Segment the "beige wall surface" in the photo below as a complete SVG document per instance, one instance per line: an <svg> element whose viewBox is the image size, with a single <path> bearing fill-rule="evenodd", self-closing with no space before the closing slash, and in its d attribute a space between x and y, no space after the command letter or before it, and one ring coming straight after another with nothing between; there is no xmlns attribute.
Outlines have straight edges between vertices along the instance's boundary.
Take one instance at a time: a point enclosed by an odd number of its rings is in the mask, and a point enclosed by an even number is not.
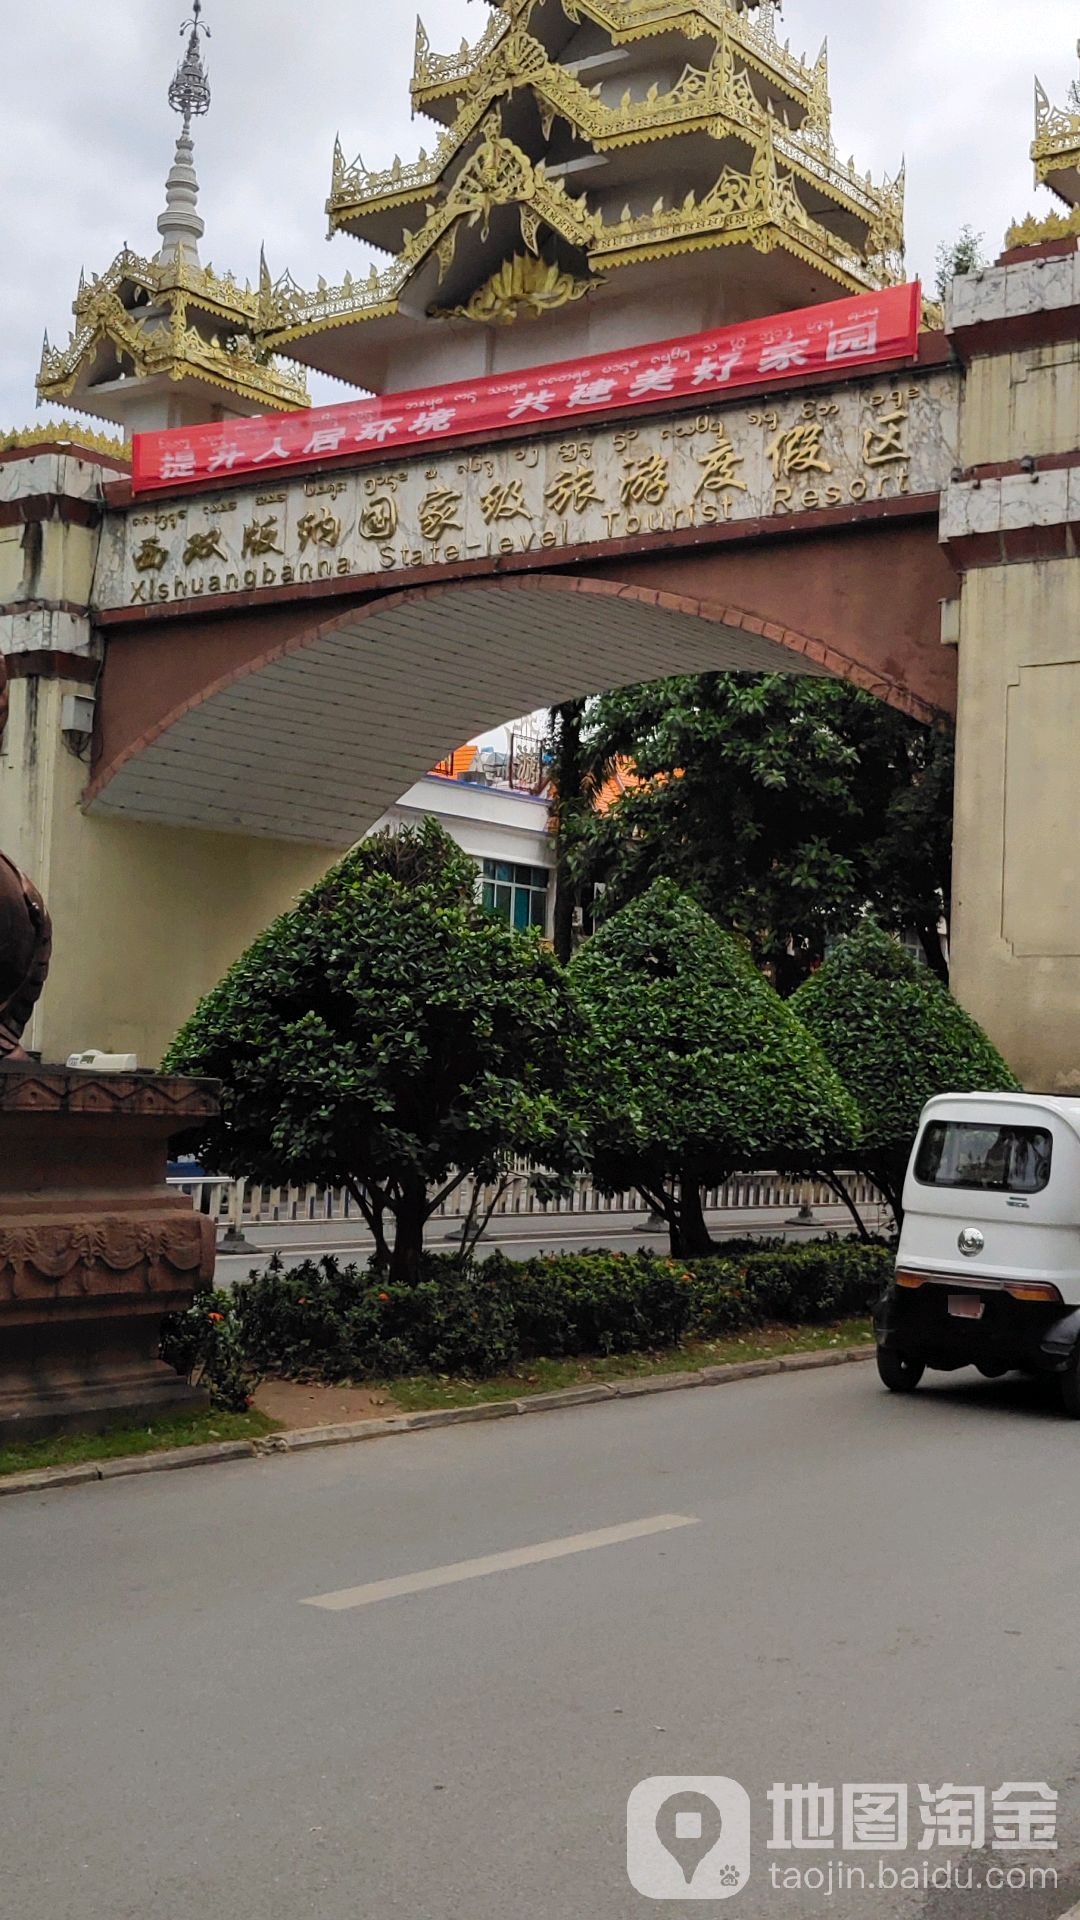
<svg viewBox="0 0 1080 1920"><path fill-rule="evenodd" d="M1070 559L973 571L964 582L961 616L953 945L954 989L965 1006L983 1023L1026 1084L1048 1090L1080 1092L1080 568Z"/></svg>
<svg viewBox="0 0 1080 1920"><path fill-rule="evenodd" d="M1067 341L994 357L976 358L968 368L963 391L961 438L963 465L975 466L1018 459L1026 453L1053 454L1074 451L1080 443L1080 342Z"/></svg>
<svg viewBox="0 0 1080 1920"><path fill-rule="evenodd" d="M14 681L7 741L0 762L0 845L32 875L46 897L54 923L54 959L46 992L26 1041L52 1062L87 1048L137 1053L140 1066L154 1067L182 1021L252 939L340 854L315 847L90 819L78 807L86 766L64 743L60 730L60 703L68 687L64 682L30 679Z"/></svg>

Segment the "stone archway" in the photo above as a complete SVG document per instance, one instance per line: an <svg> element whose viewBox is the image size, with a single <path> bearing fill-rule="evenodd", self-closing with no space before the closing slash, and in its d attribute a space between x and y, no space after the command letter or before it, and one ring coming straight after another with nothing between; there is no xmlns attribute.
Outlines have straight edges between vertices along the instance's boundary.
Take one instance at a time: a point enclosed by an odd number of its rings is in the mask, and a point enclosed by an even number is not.
<svg viewBox="0 0 1080 1920"><path fill-rule="evenodd" d="M919 648L911 643L903 659L904 623L913 617L898 592L869 639L859 642L865 597L879 579L880 559L863 534L862 583L847 559L817 556L829 590L810 591L814 568L804 569L806 611L828 617L826 633L781 623L797 597L798 578L775 547L763 554L753 592L779 600L779 620L731 602L742 556L717 554L594 572L524 574L393 592L320 620L301 604L274 622L205 625L194 652L174 622L141 635L112 635L103 692L104 734L85 804L92 815L343 847L356 841L409 784L461 740L515 713L666 674L712 670L783 671L843 677L923 719L948 710L950 661L931 634L943 670L937 678L911 671ZM148 669L166 644L173 671L163 677ZM849 606L846 625L830 600ZM946 574L935 543L929 551Z"/></svg>

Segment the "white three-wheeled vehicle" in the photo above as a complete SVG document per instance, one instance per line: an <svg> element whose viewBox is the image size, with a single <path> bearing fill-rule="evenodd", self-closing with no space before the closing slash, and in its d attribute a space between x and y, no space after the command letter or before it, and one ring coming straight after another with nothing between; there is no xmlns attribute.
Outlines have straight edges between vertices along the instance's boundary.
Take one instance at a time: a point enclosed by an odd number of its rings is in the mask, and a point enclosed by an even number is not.
<svg viewBox="0 0 1080 1920"><path fill-rule="evenodd" d="M1080 1098L1010 1094L936 1097L923 1112L905 1186L904 1217L895 1278L877 1308L875 1322L880 1376L892 1392L914 1392L927 1368L952 1371L971 1365L992 1379L1015 1369L1059 1376L1065 1411L1080 1419Z"/></svg>

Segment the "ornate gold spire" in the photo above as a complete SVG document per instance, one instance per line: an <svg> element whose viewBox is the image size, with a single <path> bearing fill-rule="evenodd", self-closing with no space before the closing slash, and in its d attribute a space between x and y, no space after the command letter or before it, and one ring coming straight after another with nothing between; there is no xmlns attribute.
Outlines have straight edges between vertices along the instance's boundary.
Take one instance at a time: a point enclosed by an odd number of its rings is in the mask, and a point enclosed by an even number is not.
<svg viewBox="0 0 1080 1920"><path fill-rule="evenodd" d="M66 347L55 350L46 338L37 384L39 399L70 403L85 411L117 422L129 432L154 426L189 425L218 417L306 407L307 387L296 369L277 366L259 334L260 294L201 263L199 248L206 226L198 210L199 185L195 167L191 122L210 111L211 91L201 45L211 32L202 19L203 0L194 0L193 16L181 29L187 47L168 89L169 104L183 122L166 188L166 206L157 223L162 245L152 260L125 248L103 275L81 280L73 311L77 325Z"/></svg>
<svg viewBox="0 0 1080 1920"><path fill-rule="evenodd" d="M182 117L184 135L189 133L193 117L201 117L209 112L212 100L209 77L202 60L200 37L211 38L210 29L201 20L202 0L194 0L193 18L181 27L181 37L189 33L187 50L169 87L169 105Z"/></svg>
<svg viewBox="0 0 1080 1920"><path fill-rule="evenodd" d="M211 104L211 90L201 54L200 34L209 38L210 29L201 22L202 0L195 0L194 17L181 28L181 34L190 33L186 52L169 87L168 97L171 108L182 118L182 128L166 190L166 208L157 222L163 243L158 257L162 263L183 258L197 266L199 262L199 244L206 226L198 212L198 186L191 129L192 119L207 114Z"/></svg>
<svg viewBox="0 0 1080 1920"><path fill-rule="evenodd" d="M1036 185L1049 187L1070 211L1066 214L1052 213L1040 219L1035 215L1012 225L1006 237L1006 246L1013 247L1080 234L1080 80L1072 83L1066 108L1055 107L1041 82L1035 78L1035 138L1031 149Z"/></svg>
<svg viewBox="0 0 1080 1920"><path fill-rule="evenodd" d="M304 297L290 280L269 291L265 317L269 341L314 366L378 386L395 324L400 340L431 321L505 322L602 294L603 283L636 268L645 300L662 298L652 267L718 249L731 261L724 315L780 310L890 283L902 272L904 174L879 186L838 154L832 136L827 53L800 59L777 37L778 0L520 0L493 0L492 16L478 44L441 56L418 24L412 91L413 106L444 126L433 151L371 174L336 144L328 210L331 233L345 232L395 257L386 271ZM719 295L702 270L698 281L713 312ZM349 365L348 331L363 321L355 358Z"/></svg>

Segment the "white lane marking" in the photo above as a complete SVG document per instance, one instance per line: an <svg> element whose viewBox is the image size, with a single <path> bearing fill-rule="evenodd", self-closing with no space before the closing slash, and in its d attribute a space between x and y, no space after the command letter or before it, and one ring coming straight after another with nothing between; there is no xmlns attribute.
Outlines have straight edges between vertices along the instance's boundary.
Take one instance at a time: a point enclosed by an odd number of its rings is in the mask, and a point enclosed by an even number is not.
<svg viewBox="0 0 1080 1920"><path fill-rule="evenodd" d="M585 1533L396 1578L384 1580L307 1599L302 1604L333 1612L352 1609L383 1601L612 1546L699 1524L698 1518L675 1515L661 1515L609 1528Z"/></svg>

